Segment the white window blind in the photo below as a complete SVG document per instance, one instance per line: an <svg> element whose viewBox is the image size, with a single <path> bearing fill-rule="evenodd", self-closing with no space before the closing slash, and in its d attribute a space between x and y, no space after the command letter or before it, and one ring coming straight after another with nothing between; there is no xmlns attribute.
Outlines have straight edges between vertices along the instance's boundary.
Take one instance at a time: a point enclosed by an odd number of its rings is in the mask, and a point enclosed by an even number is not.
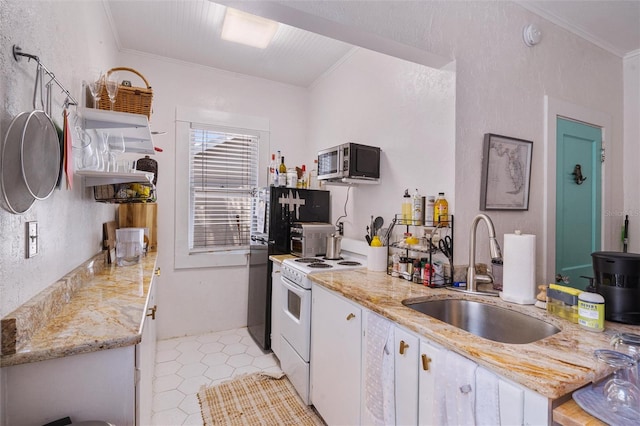
<svg viewBox="0 0 640 426"><path fill-rule="evenodd" d="M249 247L251 217L251 190L258 185L258 136L226 132L222 129L218 129L192 124L190 132L190 228L189 249L190 253L201 252L235 250Z"/></svg>

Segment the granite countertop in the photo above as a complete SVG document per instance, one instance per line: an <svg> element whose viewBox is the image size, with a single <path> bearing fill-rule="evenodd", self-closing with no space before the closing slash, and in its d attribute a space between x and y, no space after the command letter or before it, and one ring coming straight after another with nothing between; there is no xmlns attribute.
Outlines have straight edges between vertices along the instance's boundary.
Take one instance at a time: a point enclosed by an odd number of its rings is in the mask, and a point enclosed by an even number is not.
<svg viewBox="0 0 640 426"><path fill-rule="evenodd" d="M532 305L520 305L503 301L498 297L472 295L443 289L434 289L389 276L384 272L376 272L361 269L338 272L321 272L308 275L312 281L334 291L368 309L426 338L473 360L479 364L550 399L560 398L611 372L598 365L592 354L595 349L610 347L609 340L616 332L631 332L640 333L640 327L606 322L605 331L600 333L583 330L578 325L550 314ZM479 301L524 313L552 324L561 329L559 333L529 344L507 344L490 341L415 311L401 304L402 299L424 297L433 299L458 298Z"/></svg>
<svg viewBox="0 0 640 426"><path fill-rule="evenodd" d="M140 342L155 265L157 253L151 251L140 263L130 266L123 266L96 264L104 261L103 256L98 256L75 270L2 319L4 336L6 323L17 322L18 336L14 353L8 353L4 348L0 361L0 366L4 367L109 349L134 345ZM41 314L44 310L50 314Z"/></svg>
<svg viewBox="0 0 640 426"><path fill-rule="evenodd" d="M296 256L289 254L284 254L280 255L271 255L268 259L276 263L281 264L284 260L292 258L296 258Z"/></svg>

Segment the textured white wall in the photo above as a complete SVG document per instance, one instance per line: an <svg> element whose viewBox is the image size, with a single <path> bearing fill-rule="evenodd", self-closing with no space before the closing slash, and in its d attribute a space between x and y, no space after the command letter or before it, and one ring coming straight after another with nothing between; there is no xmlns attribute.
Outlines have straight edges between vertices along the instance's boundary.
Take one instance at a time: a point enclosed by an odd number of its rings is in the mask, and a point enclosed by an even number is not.
<svg viewBox="0 0 640 426"><path fill-rule="evenodd" d="M348 141L381 147L381 180L379 185L358 185L351 188L347 205L347 218L341 219L345 225L345 237L363 240L372 215L384 217L387 226L396 213L401 213L401 201L405 188L412 193L417 188L421 195L435 195L444 191L451 201L450 208L454 208L453 196L455 173L455 73L437 70L364 49L359 49L328 75L316 82L310 91L309 143L312 152ZM332 219L334 223L345 211L346 187L327 185L332 194Z"/></svg>
<svg viewBox="0 0 640 426"><path fill-rule="evenodd" d="M166 135L154 137L154 143L164 151L154 156L158 163L158 237L159 243L158 264L162 269L158 287L158 338L164 338L222 330L246 326L248 272L246 267L235 267L173 270L174 230L175 169L186 165L175 164L175 109L178 105L268 118L270 122L270 135L271 147L261 147L261 152L269 153L281 148L289 165L300 164L307 153L305 147L307 112L307 90L296 87L199 66L129 52L120 54L118 64L136 69L148 79L154 90L154 110L151 121L152 130L167 131ZM260 177L266 184L266 164L261 170Z"/></svg>
<svg viewBox="0 0 640 426"><path fill-rule="evenodd" d="M105 68L113 66L117 51L101 2L0 0L0 92L3 103L0 109L0 134L3 138L13 117L22 111L32 109L32 97L36 67L34 62L14 61L10 51L15 43L25 52L37 55L79 101L82 80L87 78L91 67ZM92 190L83 188L79 179L75 179L73 191L57 190L47 200L37 201L29 211L22 215L13 215L3 208L0 212L0 317L5 315L74 268L101 250L102 222L115 219L114 206L92 202ZM39 255L30 259L25 259L26 221L39 221ZM62 124L62 111L60 106L65 99L56 89L53 116L57 123Z"/></svg>
<svg viewBox="0 0 640 426"><path fill-rule="evenodd" d="M624 117L625 121L624 132L624 207L620 217L624 221L624 215L629 215L629 239L628 252L640 253L640 169L637 164L640 156L640 52L632 56L624 59Z"/></svg>
<svg viewBox="0 0 640 426"><path fill-rule="evenodd" d="M607 113L613 117L606 175L607 197L603 202L611 209L623 210L622 139L623 99L622 60L513 4L505 2L285 2L287 6L375 36L456 60L456 172L455 176L456 262L465 258L469 222L478 211L482 137L486 131L534 140L534 151L530 210L522 213L492 213L499 235L517 229L542 234L542 210L547 195L542 187L543 95L547 95ZM261 92L274 96L270 101L250 97L258 85L224 85L228 81L212 72L123 53L117 58L101 2L0 0L0 91L4 104L0 114L0 132L3 136L12 117L30 106L34 64L15 63L9 53L14 42L38 55L76 95L90 65L104 68L127 64L141 70L152 83L157 94L152 129L169 131L155 142L166 151L156 156L160 170L159 201L169 204L173 198L173 107L174 97L208 107L259 115L289 88ZM16 216L0 210L0 227L3 237L0 247L0 315L7 313L100 249L101 223L113 217L113 207L91 202L92 192L77 187L72 191L56 191L50 200L38 202L26 215ZM233 326L244 318L245 296L230 284L222 292L207 285L212 279L231 284L238 271L215 271L202 275L163 273L161 284L176 291L158 295L168 313L166 321L178 323L161 328L161 337L196 332L203 328L215 329L217 324ZM306 107L302 94L289 93L293 107L278 106L273 110L286 120L272 120L272 150L282 147L293 164L307 162L314 152L305 149ZM159 212L161 264L172 265L173 206L163 206ZM41 227L41 254L34 259L24 260L25 221L38 220ZM212 300L209 313L201 313L170 307L175 293L183 300ZM543 32L543 41L532 49L525 46L520 38L523 25L535 22ZM617 247L620 218L606 218L606 247ZM399 188L388 188L379 196L397 203ZM192 295L177 284L190 282L194 289ZM231 319L224 315L229 311L236 312Z"/></svg>
<svg viewBox="0 0 640 426"><path fill-rule="evenodd" d="M612 209L623 209L622 138L623 104L622 60L511 2L462 1L450 2L371 2L361 1L339 2L285 2L280 3L296 10L368 33L456 60L456 172L455 176L456 264L466 260L469 228L472 219L479 211L480 178L483 134L490 132L534 141L529 211L523 212L490 212L499 236L517 229L539 235L543 233L543 207L546 199L555 195L545 193L543 186L544 94L608 114L613 118L613 129L608 129L611 140L607 142L606 195L603 204ZM604 249L618 248L620 219L605 216ZM522 27L535 22L543 34L542 43L532 48L525 46L522 40ZM487 244L479 244L479 261L488 261ZM542 270L542 246L537 244L538 271ZM542 282L553 280L539 272L537 279ZM398 188L387 194L389 199L396 200Z"/></svg>

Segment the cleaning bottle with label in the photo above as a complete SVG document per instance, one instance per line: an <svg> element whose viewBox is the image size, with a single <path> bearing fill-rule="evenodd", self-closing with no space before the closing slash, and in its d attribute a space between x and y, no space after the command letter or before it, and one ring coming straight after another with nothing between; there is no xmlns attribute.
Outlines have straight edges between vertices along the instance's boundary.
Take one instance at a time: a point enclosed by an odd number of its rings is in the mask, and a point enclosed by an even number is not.
<svg viewBox="0 0 640 426"><path fill-rule="evenodd" d="M600 332L604 331L604 309L605 301L603 295L586 291L579 294L578 299L578 323L581 328L591 331Z"/></svg>
<svg viewBox="0 0 640 426"><path fill-rule="evenodd" d="M423 207L422 203L423 197L419 193L417 188L412 197L412 219L413 225L422 225L424 217L423 212Z"/></svg>

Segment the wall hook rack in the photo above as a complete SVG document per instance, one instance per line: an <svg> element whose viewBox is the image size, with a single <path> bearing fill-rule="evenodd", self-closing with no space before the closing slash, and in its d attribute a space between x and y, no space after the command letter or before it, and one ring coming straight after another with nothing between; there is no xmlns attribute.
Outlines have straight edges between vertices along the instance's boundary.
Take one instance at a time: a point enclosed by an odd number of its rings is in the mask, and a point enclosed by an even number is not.
<svg viewBox="0 0 640 426"><path fill-rule="evenodd" d="M43 71L47 74L50 79L48 84L55 83L62 91L66 96L64 104L65 108L71 105L77 106L78 102L64 86L60 82L55 76L55 74L48 69L40 60L38 56L32 54L24 53L20 47L16 45L13 45L12 53L15 61L18 62L21 60L21 57L26 57L30 60L33 59Z"/></svg>

